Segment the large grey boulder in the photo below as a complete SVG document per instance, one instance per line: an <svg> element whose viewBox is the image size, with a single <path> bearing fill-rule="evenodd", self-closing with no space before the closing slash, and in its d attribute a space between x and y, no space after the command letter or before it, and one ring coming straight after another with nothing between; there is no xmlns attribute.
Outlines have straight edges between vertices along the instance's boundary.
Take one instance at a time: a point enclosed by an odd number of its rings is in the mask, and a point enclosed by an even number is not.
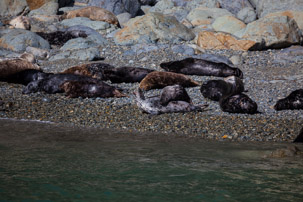
<svg viewBox="0 0 303 202"><path fill-rule="evenodd" d="M235 17L233 16L223 16L218 18L217 18L212 25L213 29L216 31L224 32L228 33L233 34L238 31L245 28L246 26L247 25Z"/></svg>
<svg viewBox="0 0 303 202"><path fill-rule="evenodd" d="M183 41L187 41L192 40L195 36L193 32L182 24L178 22L176 18L172 16L167 16L160 13L155 13L151 12L145 15L137 17L129 21L125 27L117 32L114 37L115 42L120 45L132 45L138 43L155 43L160 40L164 41L168 41L172 43Z"/></svg>
<svg viewBox="0 0 303 202"><path fill-rule="evenodd" d="M27 15L29 16L32 17L30 16L41 15L56 15L59 8L59 4L55 2L47 2L49 3L45 3L44 5L37 9L30 11L31 12Z"/></svg>
<svg viewBox="0 0 303 202"><path fill-rule="evenodd" d="M91 61L97 58L100 58L100 52L98 48L96 47L89 47L91 48L83 49L78 49L70 51L63 51L49 58L49 61L52 61L66 59L73 59L85 61Z"/></svg>
<svg viewBox="0 0 303 202"><path fill-rule="evenodd" d="M160 1L148 11L151 12L162 12L168 9L172 9L174 6L174 2L173 4L172 0L162 0Z"/></svg>
<svg viewBox="0 0 303 202"><path fill-rule="evenodd" d="M82 37L71 39L64 44L60 49L64 51L73 50L83 49L87 49L92 47L96 47L100 45L104 45L108 43L107 40L100 38L96 37L99 35L90 35L86 38L80 38Z"/></svg>
<svg viewBox="0 0 303 202"><path fill-rule="evenodd" d="M219 8L219 4L218 0L193 0L189 1L186 5L186 9L187 8L191 10L202 6L202 7L213 8Z"/></svg>
<svg viewBox="0 0 303 202"><path fill-rule="evenodd" d="M75 18L62 20L60 24L64 26L65 27L69 27L77 25L84 25L95 30L105 30L109 28L110 28L110 24L108 22L98 21L93 21L88 18L84 17L77 17Z"/></svg>
<svg viewBox="0 0 303 202"><path fill-rule="evenodd" d="M138 0L90 0L88 4L90 6L95 6L103 8L110 11L116 15L127 12L131 14L132 17L135 17L138 13L140 9L141 4L140 3Z"/></svg>
<svg viewBox="0 0 303 202"><path fill-rule="evenodd" d="M25 0L0 0L0 16L16 16L20 14L27 6L27 1Z"/></svg>
<svg viewBox="0 0 303 202"><path fill-rule="evenodd" d="M256 8L258 17L261 18L270 13L289 10L298 11L303 11L303 1L301 0L260 0L256 2Z"/></svg>
<svg viewBox="0 0 303 202"><path fill-rule="evenodd" d="M252 8L254 7L250 4L249 0L218 0L218 1L220 4L221 8L225 9L232 13L232 14L237 15L240 10L246 7L248 7Z"/></svg>
<svg viewBox="0 0 303 202"><path fill-rule="evenodd" d="M290 46L294 44L299 44L301 39L301 32L295 20L290 18L287 16L274 16L272 17L265 17L253 22L248 24L246 28L234 34L235 35L243 39L255 41L260 44L260 49L275 48L284 48Z"/></svg>
<svg viewBox="0 0 303 202"><path fill-rule="evenodd" d="M255 21L257 16L255 11L254 8L250 7L246 7L242 9L237 13L236 17L242 21L247 24L251 22Z"/></svg>
<svg viewBox="0 0 303 202"><path fill-rule="evenodd" d="M45 40L41 37L35 33L22 29L13 29L9 30L6 30L4 34L0 34L1 38L0 39L0 47L8 49L15 51L25 51L27 46L35 47L43 49L48 49L50 48L50 44Z"/></svg>

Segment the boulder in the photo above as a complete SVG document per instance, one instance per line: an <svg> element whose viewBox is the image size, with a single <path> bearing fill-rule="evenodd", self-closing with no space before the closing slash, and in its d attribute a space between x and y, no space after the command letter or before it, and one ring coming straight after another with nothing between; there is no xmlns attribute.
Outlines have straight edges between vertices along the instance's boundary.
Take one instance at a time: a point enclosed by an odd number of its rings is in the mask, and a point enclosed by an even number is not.
<svg viewBox="0 0 303 202"><path fill-rule="evenodd" d="M218 32L218 33L206 31L204 31L199 33L197 41L197 45L202 48L205 49L228 49L244 51L250 50L254 49L255 44L256 46L256 41L246 40L240 40L236 38L229 34L225 33Z"/></svg>
<svg viewBox="0 0 303 202"><path fill-rule="evenodd" d="M254 7L250 4L249 0L218 0L219 3L221 8L228 10L230 12L236 16L239 11L244 8L247 7L253 8Z"/></svg>
<svg viewBox="0 0 303 202"><path fill-rule="evenodd" d="M46 3L37 9L30 11L30 13L28 15L29 17L37 15L56 15L59 7L59 4L55 2L48 2Z"/></svg>
<svg viewBox="0 0 303 202"><path fill-rule="evenodd" d="M192 40L195 36L193 32L182 24L178 22L176 18L172 16L167 16L160 13L155 13L151 12L143 16L140 16L130 20L125 27L117 32L114 37L115 42L120 45L130 45L138 43L154 43L158 41L158 40L167 41L174 43L182 41L187 41Z"/></svg>
<svg viewBox="0 0 303 202"><path fill-rule="evenodd" d="M105 9L97 7L92 6L88 6L90 7L87 7L70 11L64 14L63 18L67 19L71 19L77 17L85 17L90 19L91 20L96 21L100 21L105 22L116 25L119 25L119 22L116 16L111 12Z"/></svg>
<svg viewBox="0 0 303 202"><path fill-rule="evenodd" d="M168 15L174 16L178 21L183 23L183 20L186 20L187 15L189 14L189 10L188 10L183 7L173 7L172 9L168 9L163 11L163 14Z"/></svg>
<svg viewBox="0 0 303 202"><path fill-rule="evenodd" d="M64 51L82 49L87 49L92 47L96 47L100 45L103 45L108 43L107 40L105 40L100 34L101 38L101 39L97 37L99 35L91 35L86 38L80 38L82 37L71 39L64 44L60 49Z"/></svg>
<svg viewBox="0 0 303 202"><path fill-rule="evenodd" d="M106 22L100 21L93 21L88 18L84 17L75 17L77 18L67 19L66 19L60 22L64 27L69 27L79 25L84 25L95 30L105 30L109 28L110 28L110 24Z"/></svg>
<svg viewBox="0 0 303 202"><path fill-rule="evenodd" d="M217 1L219 0L192 0L187 3L186 4L186 8L190 9L191 10L192 10L199 7L214 8L219 8L220 6L219 2ZM185 0L183 0L183 1L187 1ZM182 1L180 0L178 0L180 1Z"/></svg>
<svg viewBox="0 0 303 202"><path fill-rule="evenodd" d="M280 11L282 12L271 13L265 16L266 17L284 16L288 16L290 18L295 20L298 26L302 31L303 29L303 10L301 11L293 11L287 10L289 11Z"/></svg>
<svg viewBox="0 0 303 202"><path fill-rule="evenodd" d="M257 18L255 11L252 7L246 7L242 9L237 13L236 17L242 21L247 24L256 20L256 16Z"/></svg>
<svg viewBox="0 0 303 202"><path fill-rule="evenodd" d="M139 0L89 0L91 1L87 4L90 6L95 6L106 9L106 10L110 11L116 15L127 12L131 14L132 17L135 17L138 13L140 9L141 4L140 4Z"/></svg>
<svg viewBox="0 0 303 202"><path fill-rule="evenodd" d="M233 16L223 16L217 18L212 25L213 29L216 31L224 32L228 33L233 34L238 31L245 28L246 26L247 25L235 17Z"/></svg>
<svg viewBox="0 0 303 202"><path fill-rule="evenodd" d="M172 0L160 0L162 1L158 1L155 6L154 6L148 11L151 12L162 12L168 9L172 9L174 6L174 2L173 4Z"/></svg>
<svg viewBox="0 0 303 202"><path fill-rule="evenodd" d="M0 0L0 16L16 16L23 12L27 5L27 4L26 0Z"/></svg>
<svg viewBox="0 0 303 202"><path fill-rule="evenodd" d="M35 47L43 49L48 49L50 48L50 44L45 40L41 37L35 33L22 29L11 29L13 30L9 30L3 35L1 35L0 42L0 47L8 49L15 51L25 51L27 46Z"/></svg>
<svg viewBox="0 0 303 202"><path fill-rule="evenodd" d="M256 3L256 8L258 17L261 18L270 13L278 12L283 11L289 10L298 11L303 11L303 1L301 0L258 0Z"/></svg>
<svg viewBox="0 0 303 202"><path fill-rule="evenodd" d="M225 9L215 8L198 7L190 11L190 12L187 16L187 18L191 23L194 26L205 25L212 24L215 20L217 18L223 16L233 16L233 14L226 10Z"/></svg>
<svg viewBox="0 0 303 202"><path fill-rule="evenodd" d="M64 51L49 58L49 61L52 61L64 59L73 59L85 61L92 61L100 58L100 52L98 48L96 47L89 47L91 48L83 49L79 49L72 51Z"/></svg>
<svg viewBox="0 0 303 202"><path fill-rule="evenodd" d="M252 40L258 43L262 44L262 49L273 48L284 48L290 46L294 44L300 44L301 33L295 20L290 18L287 16L270 17L262 18L258 20L248 24L245 29L234 34L243 39Z"/></svg>
<svg viewBox="0 0 303 202"><path fill-rule="evenodd" d="M74 0L26 0L27 3L30 9L30 10L34 10L39 8L45 4L51 2L53 2L58 3L59 7L72 6L74 2Z"/></svg>

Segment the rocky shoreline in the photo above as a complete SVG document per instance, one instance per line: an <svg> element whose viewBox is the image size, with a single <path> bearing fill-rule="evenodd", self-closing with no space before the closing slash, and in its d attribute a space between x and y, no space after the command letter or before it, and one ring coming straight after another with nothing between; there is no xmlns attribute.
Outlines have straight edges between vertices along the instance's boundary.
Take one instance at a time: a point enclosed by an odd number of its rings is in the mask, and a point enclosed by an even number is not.
<svg viewBox="0 0 303 202"><path fill-rule="evenodd" d="M23 85L0 82L0 117L5 118L35 120L89 127L106 128L139 133L157 133L171 135L179 135L189 137L197 137L215 140L248 141L265 141L292 142L297 136L303 125L303 117L302 110L292 110L276 111L271 108L277 100L286 96L291 92L303 86L303 59L302 55L303 51L302 46L297 46L281 49L268 49L260 51L249 51L226 49L212 49L196 48L195 41L180 41L176 42L162 41L155 43L140 43L132 45L119 45L112 35L114 32L109 31L109 34L105 31L100 34L107 42L93 47L98 54L97 60L118 67L127 66L142 67L162 71L160 63L191 57L201 58L205 54L214 54L229 58L244 74L244 82L247 93L258 105L259 114L250 115L246 114L233 114L222 112L217 102L205 99L200 92L200 86L192 88L186 88L194 104L209 104L208 110L204 112L195 112L154 115L143 114L137 107L133 98L133 91L138 87L139 83L110 84L123 89L129 97L121 98L68 98L61 94L47 94L42 92L34 93L28 95L22 94ZM71 57L51 59L58 54L65 52L52 45L52 49L47 49L50 58L38 58L37 64L46 72L59 73L72 66L96 61L81 60ZM19 56L23 51L14 51L8 48L0 47L0 57ZM205 81L217 78L205 76L189 76L201 84ZM159 94L160 90L152 90L147 92L148 96ZM50 23L41 23L44 30L49 32ZM87 49L78 49L81 55ZM8 30L4 25L1 30ZM115 29L109 26L108 30Z"/></svg>

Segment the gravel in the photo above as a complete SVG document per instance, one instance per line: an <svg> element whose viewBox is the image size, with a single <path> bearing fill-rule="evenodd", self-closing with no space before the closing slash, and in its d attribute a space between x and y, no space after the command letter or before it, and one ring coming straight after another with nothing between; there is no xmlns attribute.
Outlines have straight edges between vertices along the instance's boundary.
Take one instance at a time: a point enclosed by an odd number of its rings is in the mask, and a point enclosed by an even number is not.
<svg viewBox="0 0 303 202"><path fill-rule="evenodd" d="M37 120L91 127L116 129L128 132L138 132L143 134L152 133L167 135L177 135L217 140L246 141L283 141L290 142L295 139L303 125L303 117L302 110L287 110L278 112L270 107L279 99L286 96L291 92L303 86L303 62L292 63L291 61L286 64L273 62L276 54L279 50L274 50L247 52L224 50L205 50L205 53L222 55L230 58L234 56L240 57L243 63L236 66L243 71L246 92L258 105L258 109L261 113L252 115L242 114L232 114L221 111L218 103L204 98L200 92L200 87L186 88L194 104L209 104L208 110L204 112L197 112L151 115L142 113L134 103L132 92L138 87L138 83L130 84L131 83L113 84L123 89L130 97L120 98L68 98L61 94L46 94L42 92L26 95L22 94L23 85L0 82L0 98L3 102L0 107L0 117L5 118ZM131 51L132 47L115 45L109 37L109 44L99 47L101 57L106 58L102 61L117 67L124 66L133 66L161 70L159 63L186 58L188 55L174 51L173 44L166 44L155 49L153 48L146 52L142 51L138 54L123 54ZM60 72L70 67L86 62L74 60L65 59L56 61L37 61L45 72ZM219 79L215 77L190 76L201 84L209 79ZM159 94L161 90L150 90L147 95ZM199 53L193 57L200 57Z"/></svg>

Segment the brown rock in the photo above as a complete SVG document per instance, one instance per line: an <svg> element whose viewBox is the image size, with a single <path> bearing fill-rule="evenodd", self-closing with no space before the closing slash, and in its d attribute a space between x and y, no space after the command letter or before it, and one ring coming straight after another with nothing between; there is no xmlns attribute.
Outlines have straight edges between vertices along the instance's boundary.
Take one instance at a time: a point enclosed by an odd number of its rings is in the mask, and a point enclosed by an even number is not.
<svg viewBox="0 0 303 202"><path fill-rule="evenodd" d="M111 12L105 9L97 7L92 6L88 6L90 7L87 7L71 11L68 12L64 14L63 18L65 19L69 19L77 17L86 17L94 21L102 21L119 26L119 22L116 16Z"/></svg>
<svg viewBox="0 0 303 202"><path fill-rule="evenodd" d="M204 31L199 33L197 43L198 46L204 49L228 49L246 51L252 49L256 45L256 41L246 40L241 40L237 39L229 34L225 33L218 32L218 33L206 31Z"/></svg>

